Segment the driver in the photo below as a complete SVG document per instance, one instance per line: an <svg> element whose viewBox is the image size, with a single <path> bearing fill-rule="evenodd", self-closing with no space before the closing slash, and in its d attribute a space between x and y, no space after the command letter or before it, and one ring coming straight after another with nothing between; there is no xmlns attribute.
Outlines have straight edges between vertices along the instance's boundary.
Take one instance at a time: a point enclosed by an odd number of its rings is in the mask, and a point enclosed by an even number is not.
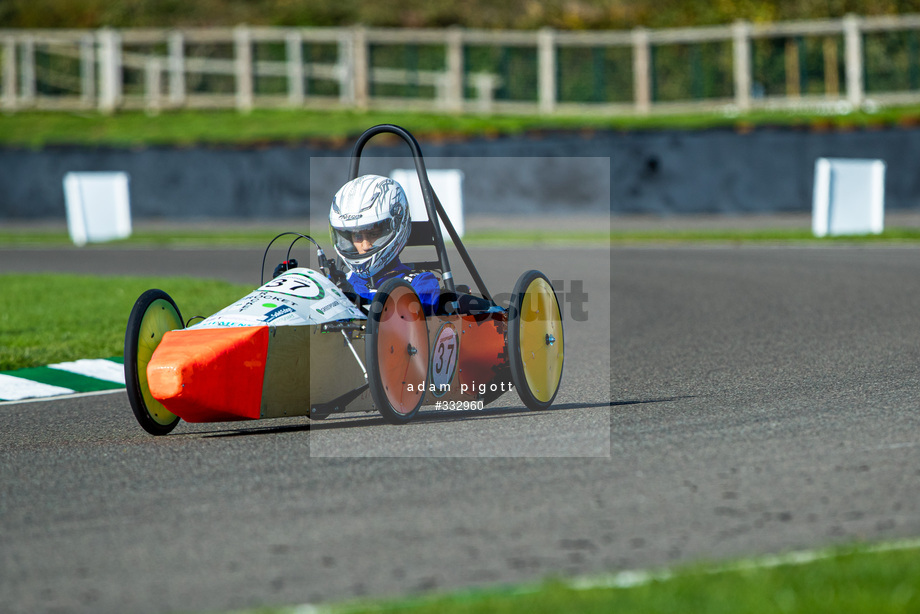
<svg viewBox="0 0 920 614"><path fill-rule="evenodd" d="M412 285L427 313L431 313L438 301L440 289L437 277L432 272L415 272L400 261L399 254L406 245L411 227L408 203L402 187L392 179L375 175L364 175L345 184L334 197L329 217L332 239L337 253L350 269L347 279L358 296L370 301L378 288L384 281L400 276Z"/></svg>

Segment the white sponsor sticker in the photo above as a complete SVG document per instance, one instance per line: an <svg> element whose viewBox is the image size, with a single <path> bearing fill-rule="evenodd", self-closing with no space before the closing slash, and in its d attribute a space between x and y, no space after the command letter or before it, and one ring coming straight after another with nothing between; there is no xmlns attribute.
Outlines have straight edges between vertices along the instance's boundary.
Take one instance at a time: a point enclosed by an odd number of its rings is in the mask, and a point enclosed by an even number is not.
<svg viewBox="0 0 920 614"><path fill-rule="evenodd" d="M273 326L315 324L350 319L366 319L364 313L349 301L334 284L320 273L307 268L295 268L270 281L245 297L190 328L202 328L269 325Z"/></svg>

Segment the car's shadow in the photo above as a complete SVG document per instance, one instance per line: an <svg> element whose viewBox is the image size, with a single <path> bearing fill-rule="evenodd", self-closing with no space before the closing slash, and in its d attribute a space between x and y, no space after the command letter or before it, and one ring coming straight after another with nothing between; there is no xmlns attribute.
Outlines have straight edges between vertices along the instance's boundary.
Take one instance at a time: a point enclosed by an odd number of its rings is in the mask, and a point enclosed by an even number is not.
<svg viewBox="0 0 920 614"><path fill-rule="evenodd" d="M525 416L534 417L567 410L599 408L613 408L634 405L672 402L685 397L668 397L670 398L629 400L594 403L563 403L542 411L536 411L520 406L493 406L480 410L445 411L423 410L410 422L400 427L404 428L432 424L502 419ZM382 426L388 425L376 412L360 413L348 412L340 414L334 414L325 420L295 424L252 427L214 432L193 431L175 434L181 436L198 436L206 438L220 438L254 436L309 431L327 431Z"/></svg>

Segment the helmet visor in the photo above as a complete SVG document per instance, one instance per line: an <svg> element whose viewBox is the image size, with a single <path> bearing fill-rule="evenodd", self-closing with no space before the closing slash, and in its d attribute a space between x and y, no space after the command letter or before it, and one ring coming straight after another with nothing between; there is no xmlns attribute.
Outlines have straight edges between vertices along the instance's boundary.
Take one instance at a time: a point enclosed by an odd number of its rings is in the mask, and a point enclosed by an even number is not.
<svg viewBox="0 0 920 614"><path fill-rule="evenodd" d="M344 256L352 258L368 257L381 250L392 241L395 235L395 229L391 219L387 219L368 225L345 229L332 227L332 235L339 252Z"/></svg>

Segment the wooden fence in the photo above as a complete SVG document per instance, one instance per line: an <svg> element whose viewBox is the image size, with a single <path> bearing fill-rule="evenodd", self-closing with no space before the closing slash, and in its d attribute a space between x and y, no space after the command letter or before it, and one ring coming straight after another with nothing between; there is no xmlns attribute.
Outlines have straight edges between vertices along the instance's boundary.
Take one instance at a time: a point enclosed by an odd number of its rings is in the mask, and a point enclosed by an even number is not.
<svg viewBox="0 0 920 614"><path fill-rule="evenodd" d="M920 102L920 15L867 18L851 15L841 19L761 24L740 21L730 25L699 28L619 31L492 31L461 29L279 28L240 26L232 29L0 30L0 107L4 111L97 109L106 114L121 109L232 108L245 112L254 108L282 107L299 108L412 109L445 112L652 114L691 110L744 111L754 109L804 108L840 110Z"/></svg>

